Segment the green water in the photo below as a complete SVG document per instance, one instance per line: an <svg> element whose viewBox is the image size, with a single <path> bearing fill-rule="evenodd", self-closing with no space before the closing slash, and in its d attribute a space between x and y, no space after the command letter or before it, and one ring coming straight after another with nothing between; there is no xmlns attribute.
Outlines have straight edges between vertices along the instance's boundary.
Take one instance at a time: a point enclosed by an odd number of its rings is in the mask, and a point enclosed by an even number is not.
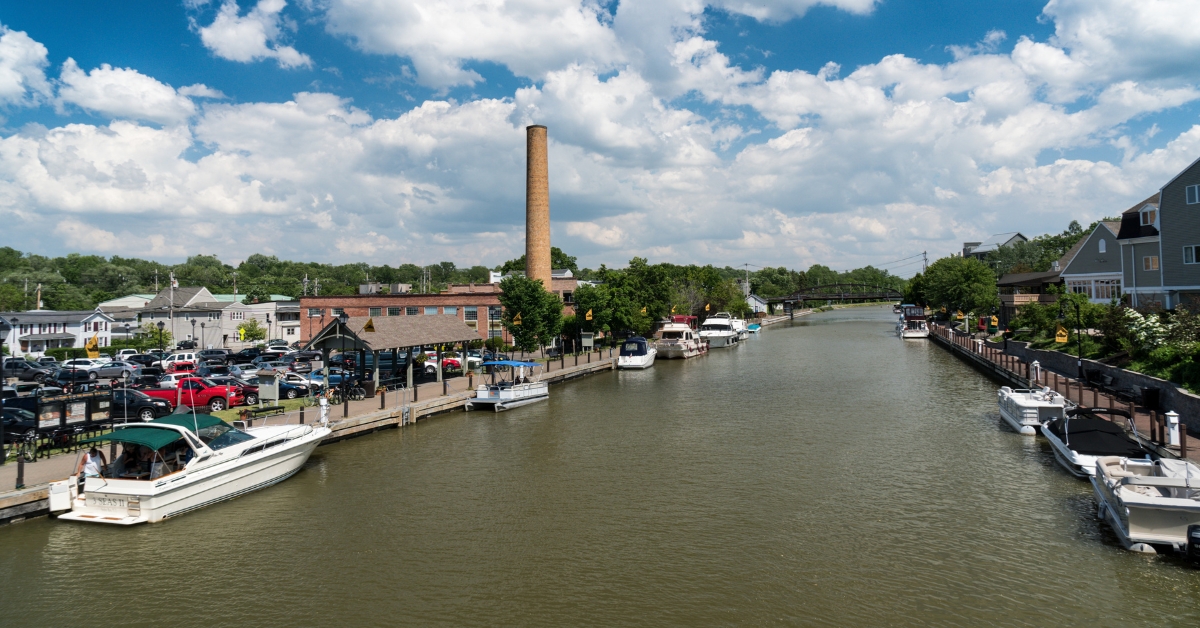
<svg viewBox="0 0 1200 628"><path fill-rule="evenodd" d="M1130 554L1096 518L1090 486L1058 470L1045 443L1004 428L995 410L995 385L928 341L901 341L894 336L891 309L855 307L769 328L742 346L686 361L659 361L650 371L601 374L552 388L552 400L500 414L456 414L320 448L300 474L275 487L164 523L126 529L40 519L0 529L0 622L4 626L122 625L199 626L588 625L1193 625L1200 617L1200 572L1174 559Z"/></svg>

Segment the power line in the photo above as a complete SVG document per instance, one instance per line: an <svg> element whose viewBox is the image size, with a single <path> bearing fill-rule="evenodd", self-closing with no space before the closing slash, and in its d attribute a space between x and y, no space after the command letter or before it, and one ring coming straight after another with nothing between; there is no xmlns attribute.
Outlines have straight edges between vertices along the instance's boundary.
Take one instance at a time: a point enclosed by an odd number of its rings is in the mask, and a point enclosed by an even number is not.
<svg viewBox="0 0 1200 628"><path fill-rule="evenodd" d="M923 256L925 253L919 253L914 255L896 260L880 264L876 267L881 267L900 262Z"/></svg>

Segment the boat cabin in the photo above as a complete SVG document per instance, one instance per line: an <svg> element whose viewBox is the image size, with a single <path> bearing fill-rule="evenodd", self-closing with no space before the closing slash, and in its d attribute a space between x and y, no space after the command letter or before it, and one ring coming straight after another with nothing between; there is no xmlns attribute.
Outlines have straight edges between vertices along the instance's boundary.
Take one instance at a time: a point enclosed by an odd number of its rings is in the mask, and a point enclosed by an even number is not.
<svg viewBox="0 0 1200 628"><path fill-rule="evenodd" d="M99 474L101 478L133 480L154 480L183 470L193 458L205 458L217 451L256 438L210 415L173 414L147 423L133 423L117 427L111 432L84 440L84 444L114 443L121 446L120 451Z"/></svg>
<svg viewBox="0 0 1200 628"><path fill-rule="evenodd" d="M629 357L644 356L648 355L649 345L645 338L640 336L627 339L621 346L620 351L620 357ZM682 332L664 332L664 336L668 333L679 334Z"/></svg>
<svg viewBox="0 0 1200 628"><path fill-rule="evenodd" d="M911 304L904 304L900 306L906 321L913 320L924 320L926 319L924 307Z"/></svg>

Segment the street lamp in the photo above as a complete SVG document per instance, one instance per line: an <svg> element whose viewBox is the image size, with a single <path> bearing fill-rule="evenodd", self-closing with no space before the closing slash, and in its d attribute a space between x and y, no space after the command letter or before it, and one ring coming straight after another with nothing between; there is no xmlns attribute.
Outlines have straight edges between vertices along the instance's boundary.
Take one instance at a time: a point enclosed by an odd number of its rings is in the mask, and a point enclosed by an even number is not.
<svg viewBox="0 0 1200 628"><path fill-rule="evenodd" d="M165 326L165 322L160 321L156 324L159 331L159 346L160 352L164 352L163 337L163 330Z"/></svg>
<svg viewBox="0 0 1200 628"><path fill-rule="evenodd" d="M205 348L206 346L204 341L205 337L205 323L201 321L200 325L201 329L201 348Z"/></svg>
<svg viewBox="0 0 1200 628"><path fill-rule="evenodd" d="M1077 318L1075 327L1077 339L1077 365L1078 377L1080 381L1084 381L1084 374L1082 364L1082 337L1080 331L1082 327L1081 312L1081 308L1079 302L1070 302L1069 304L1074 305L1077 314ZM1065 320L1066 317L1063 311L1063 301L1060 301L1060 319Z"/></svg>

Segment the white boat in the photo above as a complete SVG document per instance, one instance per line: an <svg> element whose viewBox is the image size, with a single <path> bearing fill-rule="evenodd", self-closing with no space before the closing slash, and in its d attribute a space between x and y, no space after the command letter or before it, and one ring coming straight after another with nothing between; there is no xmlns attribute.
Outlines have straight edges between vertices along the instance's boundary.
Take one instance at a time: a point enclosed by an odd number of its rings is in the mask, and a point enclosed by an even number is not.
<svg viewBox="0 0 1200 628"><path fill-rule="evenodd" d="M484 362L482 367L492 367L492 383L478 385L475 396L467 400L464 405L465 411L478 410L490 410L498 412L548 399L549 393L548 384L537 380L533 373L540 364L507 360ZM498 381L496 376L498 371L504 371L509 378Z"/></svg>
<svg viewBox="0 0 1200 628"><path fill-rule="evenodd" d="M701 337L687 324L680 322L671 322L664 324L660 330L659 337L656 343L656 350L666 359L685 359L705 354L707 350L707 345Z"/></svg>
<svg viewBox="0 0 1200 628"><path fill-rule="evenodd" d="M901 305L902 315L897 325L897 333L901 338L908 339L914 339L927 338L929 334L925 313L925 308L922 306L907 304Z"/></svg>
<svg viewBox="0 0 1200 628"><path fill-rule="evenodd" d="M238 429L211 415L174 414L148 422L114 426L113 432L88 439L84 443L111 442L121 444L121 452L101 475L83 478L81 493L77 476L50 485L50 510L61 520L127 525L160 521L273 485L296 473L330 430L322 425L285 425Z"/></svg>
<svg viewBox="0 0 1200 628"><path fill-rule="evenodd" d="M658 350L649 344L644 337L633 337L625 341L621 346L617 366L621 369L645 369L653 365Z"/></svg>
<svg viewBox="0 0 1200 628"><path fill-rule="evenodd" d="M752 323L747 326L748 332L756 334L761 331L761 325L756 323Z"/></svg>
<svg viewBox="0 0 1200 628"><path fill-rule="evenodd" d="M1200 525L1200 467L1184 460L1161 459L1153 461L1132 459L1116 456L1105 456L1097 459L1094 475L1091 479L1098 504L1097 515L1111 526L1126 549L1146 553L1157 553L1156 545L1163 549L1186 550L1189 542L1189 526Z"/></svg>
<svg viewBox="0 0 1200 628"><path fill-rule="evenodd" d="M1039 427L1046 422L1063 417L1067 406L1067 400L1061 395L1047 388L1039 390L1015 389L1003 385L998 392L998 403L1001 416L1015 430L1024 435L1035 435Z"/></svg>
<svg viewBox="0 0 1200 628"><path fill-rule="evenodd" d="M735 332L737 333L739 341L748 340L750 333L744 320L739 318L730 318L731 324Z"/></svg>
<svg viewBox="0 0 1200 628"><path fill-rule="evenodd" d="M1087 478L1095 474L1097 459L1106 456L1118 456L1137 459L1150 459L1149 453L1140 443L1129 436L1121 423L1111 421L1099 416L1107 414L1116 417L1118 421L1128 421L1129 415L1127 411L1118 409L1077 407L1066 410L1063 417L1043 424L1040 429L1049 442L1056 460L1065 470L1079 478Z"/></svg>
<svg viewBox="0 0 1200 628"><path fill-rule="evenodd" d="M712 348L735 346L739 343L738 333L733 326L731 316L725 312L719 312L704 321L700 328L699 335Z"/></svg>

